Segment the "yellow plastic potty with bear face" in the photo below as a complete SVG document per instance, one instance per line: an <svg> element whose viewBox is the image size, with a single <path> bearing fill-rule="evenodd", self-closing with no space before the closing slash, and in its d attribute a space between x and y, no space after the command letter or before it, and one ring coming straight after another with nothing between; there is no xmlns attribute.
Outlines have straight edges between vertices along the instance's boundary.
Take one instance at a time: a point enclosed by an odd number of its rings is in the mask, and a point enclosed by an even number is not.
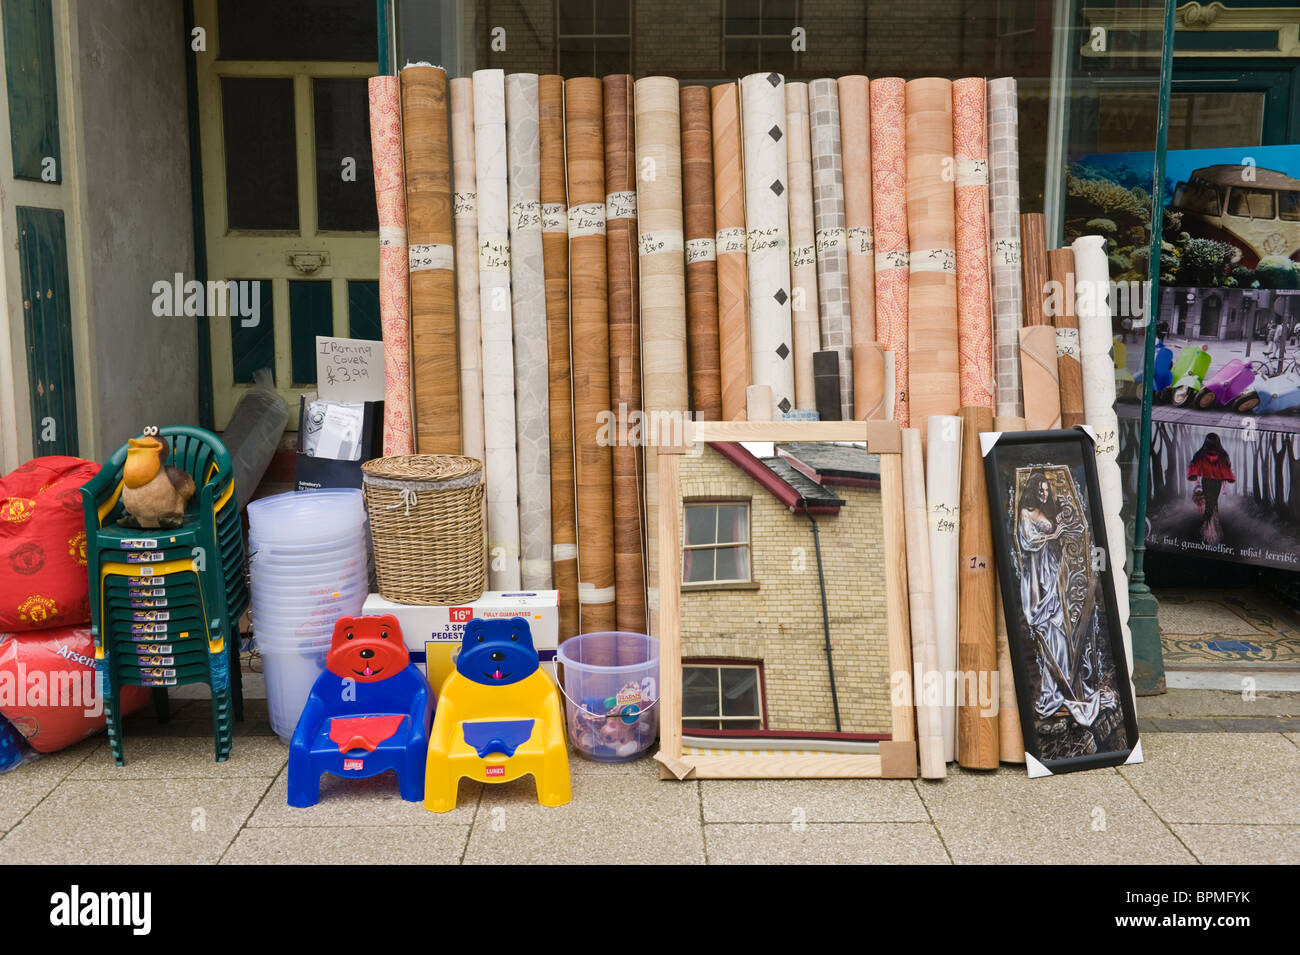
<svg viewBox="0 0 1300 955"><path fill-rule="evenodd" d="M466 777L486 783L505 783L532 773L541 805L562 806L572 799L563 716L558 689L549 675L541 669L527 620L517 617L508 619L472 619L466 626L455 669L442 684L437 700L426 765L425 806L431 812L448 812L455 808L459 781Z"/></svg>

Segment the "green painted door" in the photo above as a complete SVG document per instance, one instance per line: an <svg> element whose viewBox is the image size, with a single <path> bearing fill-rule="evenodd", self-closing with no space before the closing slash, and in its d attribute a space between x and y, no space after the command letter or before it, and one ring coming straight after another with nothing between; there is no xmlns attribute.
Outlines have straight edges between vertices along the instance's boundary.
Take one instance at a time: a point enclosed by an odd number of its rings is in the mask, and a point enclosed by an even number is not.
<svg viewBox="0 0 1300 955"><path fill-rule="evenodd" d="M34 451L35 455L76 455L78 451L76 394L64 216L61 210L18 206L17 210L18 244Z"/></svg>

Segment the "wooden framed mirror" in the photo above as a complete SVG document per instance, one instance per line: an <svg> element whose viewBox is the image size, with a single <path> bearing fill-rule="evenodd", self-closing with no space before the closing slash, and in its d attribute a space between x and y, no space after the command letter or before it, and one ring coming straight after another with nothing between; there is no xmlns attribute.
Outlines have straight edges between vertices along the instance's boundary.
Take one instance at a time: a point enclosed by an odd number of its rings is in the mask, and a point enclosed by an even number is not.
<svg viewBox="0 0 1300 955"><path fill-rule="evenodd" d="M661 664L660 776L666 778L916 777L917 760L907 599L900 429L894 422L687 422L679 446L658 445L659 620Z"/></svg>

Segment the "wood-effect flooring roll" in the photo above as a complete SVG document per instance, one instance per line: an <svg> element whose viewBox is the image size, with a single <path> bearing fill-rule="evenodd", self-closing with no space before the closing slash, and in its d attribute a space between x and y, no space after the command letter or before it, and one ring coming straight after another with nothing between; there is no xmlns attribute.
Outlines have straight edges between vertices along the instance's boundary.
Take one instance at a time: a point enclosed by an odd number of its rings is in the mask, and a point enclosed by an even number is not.
<svg viewBox="0 0 1300 955"><path fill-rule="evenodd" d="M407 206L412 322L411 352L417 452L428 454L461 454L458 359L456 349L456 312L447 78L442 68L415 64L400 71Z"/></svg>
<svg viewBox="0 0 1300 955"><path fill-rule="evenodd" d="M950 168L953 151L953 127L951 82L940 78L923 78L906 83L907 219L911 247L909 257L908 391L909 415L924 430L929 416L957 414L959 406L959 363L954 180Z"/></svg>
<svg viewBox="0 0 1300 955"><path fill-rule="evenodd" d="M1059 373L1057 363L1056 332L1052 325L1036 325L1022 328L1020 332L1020 356L1025 409L1026 430L1056 430L1061 427Z"/></svg>
<svg viewBox="0 0 1300 955"><path fill-rule="evenodd" d="M956 757L958 640L959 556L961 506L962 420L959 416L935 416L930 420L926 440L925 473L935 643L938 649L938 661L944 689L942 712L942 727L945 761L952 761Z"/></svg>
<svg viewBox="0 0 1300 955"><path fill-rule="evenodd" d="M995 572L995 624L998 677L998 733L1000 762L1024 764L1025 756L1007 625L998 583ZM1007 416L994 418L994 430L1001 432L1025 431L1025 423L1022 417Z"/></svg>
<svg viewBox="0 0 1300 955"><path fill-rule="evenodd" d="M990 278L988 205L989 199L988 159L986 135L986 84L982 78L965 78L954 81L952 89L954 124L955 192L957 256L960 401L963 406L993 407L995 392L993 372L993 331Z"/></svg>
<svg viewBox="0 0 1300 955"><path fill-rule="evenodd" d="M1045 300L1048 278L1048 255L1045 230L1045 216L1040 213L1026 213L1021 215L1023 315L1023 326L1052 325L1052 318L1046 313Z"/></svg>
<svg viewBox="0 0 1300 955"><path fill-rule="evenodd" d="M1076 313L1076 287L1074 253L1070 247L1048 251L1049 292L1046 298L1051 318L1056 329L1062 428L1071 428L1085 423L1085 418L1078 317Z"/></svg>
<svg viewBox="0 0 1300 955"><path fill-rule="evenodd" d="M509 174L512 317L514 336L516 423L519 492L521 584L527 590L552 589L549 417L549 375L540 188L540 160L538 122L538 75L518 72L506 76L507 149Z"/></svg>
<svg viewBox="0 0 1300 955"><path fill-rule="evenodd" d="M638 175L637 195L641 300L642 380L644 407L651 422L664 414L671 420L683 420L688 408L685 277L682 187L680 98L677 80L666 77L648 77L635 82L635 134ZM656 450L659 435L651 433L646 449L646 545L648 633L657 634L658 560L658 491Z"/></svg>
<svg viewBox="0 0 1300 955"><path fill-rule="evenodd" d="M573 448L572 386L570 356L569 305L569 267L563 97L563 78L554 74L539 77L538 95L539 107L540 196L542 207L549 384L549 418L552 550L554 587L559 592L559 638L563 640L578 633L578 558Z"/></svg>
<svg viewBox="0 0 1300 955"><path fill-rule="evenodd" d="M473 75L478 241L478 272L484 376L483 383L485 467L488 526L488 562L490 590L514 590L520 588L518 481L516 443L512 309L510 287L509 209L504 76L502 70L478 70Z"/></svg>
<svg viewBox="0 0 1300 955"><path fill-rule="evenodd" d="M603 78L604 141L606 204L607 292L609 308L610 389L612 411L631 422L642 409L640 319L633 86L632 76L621 74ZM643 448L626 440L618 440L612 449L615 582L618 596L616 611L617 630L638 633L646 632L644 499L645 479Z"/></svg>
<svg viewBox="0 0 1300 955"><path fill-rule="evenodd" d="M774 413L780 418L795 408L790 288L789 228L787 203L784 78L778 73L748 75L741 80L741 128L743 140L745 207L749 289L751 373L755 385L768 385L773 391Z"/></svg>
<svg viewBox="0 0 1300 955"><path fill-rule="evenodd" d="M1110 564L1130 673L1132 669L1127 572L1127 542L1123 515L1123 486L1118 460L1119 446L1114 369L1111 353L1113 334L1109 298L1109 271L1104 238L1095 235L1078 238L1072 243L1076 280L1076 312L1079 324L1085 421L1093 431L1099 483L1103 507Z"/></svg>
<svg viewBox="0 0 1300 955"><path fill-rule="evenodd" d="M473 92L473 80L466 77L450 80L453 194L453 213L455 260L457 275L456 289L461 408L461 435L463 454L483 461L485 456L483 404L483 376L477 238L477 190L476 185Z"/></svg>
<svg viewBox="0 0 1300 955"><path fill-rule="evenodd" d="M606 238L602 87L598 78L576 78L565 81L566 170L568 183L570 280L571 286L573 413L579 568L580 631L588 632L610 631L616 627L612 474L610 442L600 439L601 421L610 409L610 366L606 263Z"/></svg>
<svg viewBox="0 0 1300 955"><path fill-rule="evenodd" d="M988 139L990 168L989 204L991 238L990 255L994 336L995 415L999 417L1022 417L1024 412L1019 362L1019 330L1022 324L1022 260L1020 236L1017 84L1013 77L989 80L987 86Z"/></svg>
<svg viewBox="0 0 1300 955"><path fill-rule="evenodd" d="M691 392L691 409L697 419L710 421L722 419L721 374L719 352L719 331L714 184L710 93L707 87L691 86L680 89L682 167L686 270L688 352Z"/></svg>
<svg viewBox="0 0 1300 955"><path fill-rule="evenodd" d="M909 240L906 195L907 186L905 84L901 78L881 78L871 81L871 127L874 131L871 158L872 207L876 246L875 265L875 300L877 341L894 355L893 418L906 427L910 419L908 388L909 376Z"/></svg>
<svg viewBox="0 0 1300 955"><path fill-rule="evenodd" d="M838 78L842 156L844 165L844 184L847 262L853 349L879 340L875 286L876 248L872 196L872 143L870 82L865 76L851 75ZM865 392L865 382L858 382L855 376L855 418L864 417L856 408L858 403L867 404L872 400Z"/></svg>
<svg viewBox="0 0 1300 955"><path fill-rule="evenodd" d="M385 456L414 454L411 393L409 265L406 232L406 205L399 80L396 76L376 76L368 80L369 118L380 243L379 298L385 370L385 393L383 447Z"/></svg>
<svg viewBox="0 0 1300 955"><path fill-rule="evenodd" d="M964 441L961 466L961 522L959 540L959 587L958 679L959 683L957 755L961 766L972 769L995 769L999 761L999 665L995 622L996 574L980 434L993 430L992 408L981 405L963 407L960 412Z"/></svg>
<svg viewBox="0 0 1300 955"><path fill-rule="evenodd" d="M790 235L791 307L794 359L795 407L801 410L816 411L816 400L813 367L813 354L820 349L820 333L813 188L808 85L804 83L789 83L785 85L786 105L787 192Z"/></svg>
<svg viewBox="0 0 1300 955"><path fill-rule="evenodd" d="M838 354L841 397L841 420L850 420L854 417L852 333L849 292L843 161L841 144L838 84L834 79L819 79L809 83L809 106L818 286L818 304L821 348Z"/></svg>
<svg viewBox="0 0 1300 955"><path fill-rule="evenodd" d="M752 382L750 366L748 291L742 144L738 86L733 83L725 83L711 88L714 189L719 323L719 348L722 420L746 420L746 390Z"/></svg>
<svg viewBox="0 0 1300 955"><path fill-rule="evenodd" d="M934 602L931 568L929 521L925 489L926 483L922 438L919 429L905 428L902 432L903 488L909 607L919 760L921 778L942 778L947 774L943 728L944 683L935 631Z"/></svg>

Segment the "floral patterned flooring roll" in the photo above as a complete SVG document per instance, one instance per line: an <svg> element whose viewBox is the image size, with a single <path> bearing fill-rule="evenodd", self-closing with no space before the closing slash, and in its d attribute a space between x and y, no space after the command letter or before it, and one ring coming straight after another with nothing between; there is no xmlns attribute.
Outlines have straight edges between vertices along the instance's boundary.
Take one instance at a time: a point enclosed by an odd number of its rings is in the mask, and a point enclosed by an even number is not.
<svg viewBox="0 0 1300 955"><path fill-rule="evenodd" d="M516 590L521 586L514 382L514 365L510 271L509 216L504 75L501 70L480 70L473 73L476 177L478 201L479 278L484 377L484 417L488 526L488 561L490 590Z"/></svg>
<svg viewBox="0 0 1300 955"><path fill-rule="evenodd" d="M818 284L818 303L821 347L838 355L841 421L853 418L852 335L848 283L848 269L838 87L835 79L818 79L809 84L810 128Z"/></svg>
<svg viewBox="0 0 1300 955"><path fill-rule="evenodd" d="M992 313L988 250L988 165L986 135L985 81L980 77L955 80L952 87L954 126L956 229L957 254L960 405L992 408L994 403Z"/></svg>
<svg viewBox="0 0 1300 955"><path fill-rule="evenodd" d="M540 189L540 157L538 133L538 75L519 73L506 76L507 153L509 173L512 320L515 364L516 444L518 463L521 585L526 590L552 588L549 420L549 376Z"/></svg>
<svg viewBox="0 0 1300 955"><path fill-rule="evenodd" d="M787 203L784 78L779 73L752 74L741 80L741 97L748 283L749 287L751 371L754 385L766 385L772 389L773 414L780 418L795 408L790 288L789 228Z"/></svg>
<svg viewBox="0 0 1300 955"><path fill-rule="evenodd" d="M905 83L901 78L882 78L871 81L871 126L876 132L872 143L871 176L876 247L875 264L875 299L877 340L893 353L894 389L893 417L900 425L907 426L910 419L908 388L909 374L909 240L906 198L907 166L906 150Z"/></svg>
<svg viewBox="0 0 1300 955"><path fill-rule="evenodd" d="M399 82L397 76L377 76L368 80L369 109L373 165L380 238L379 296L385 367L385 406L383 450L385 456L413 454L414 448L411 414L409 265L406 234L406 209Z"/></svg>

